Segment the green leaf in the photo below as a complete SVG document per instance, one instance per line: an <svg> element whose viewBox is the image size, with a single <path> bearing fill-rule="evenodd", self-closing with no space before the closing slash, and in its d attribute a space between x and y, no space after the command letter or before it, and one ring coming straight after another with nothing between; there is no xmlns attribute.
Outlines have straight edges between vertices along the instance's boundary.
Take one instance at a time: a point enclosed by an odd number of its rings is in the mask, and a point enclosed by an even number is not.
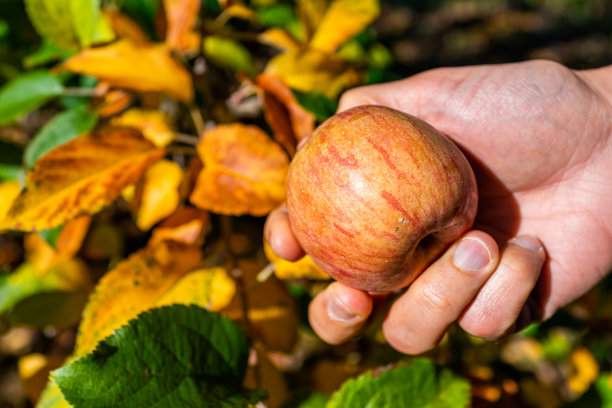
<svg viewBox="0 0 612 408"><path fill-rule="evenodd" d="M324 120L330 117L336 112L338 105L336 101L321 94L316 92L305 92L294 89L292 91L300 105L315 115L318 120Z"/></svg>
<svg viewBox="0 0 612 408"><path fill-rule="evenodd" d="M7 180L19 180L22 176L23 170L21 165L23 152L21 148L11 143L0 141L0 181Z"/></svg>
<svg viewBox="0 0 612 408"><path fill-rule="evenodd" d="M248 49L238 42L231 39L215 36L207 36L203 42L203 50L206 57L216 64L234 71L241 71L250 76L254 76L256 72L254 61Z"/></svg>
<svg viewBox="0 0 612 408"><path fill-rule="evenodd" d="M292 6L288 4L274 4L257 10L257 18L262 25L269 27L285 27L297 19L295 12Z"/></svg>
<svg viewBox="0 0 612 408"><path fill-rule="evenodd" d="M61 94L64 88L61 82L56 76L52 75L45 71L35 71L20 76L14 80L4 85L0 90L0 126L11 123L23 115L40 106L52 98Z"/></svg>
<svg viewBox="0 0 612 408"><path fill-rule="evenodd" d="M111 40L114 36L100 13L100 0L25 0L26 10L34 27L41 37L45 38L63 48L68 49L76 49L89 46L97 42Z"/></svg>
<svg viewBox="0 0 612 408"><path fill-rule="evenodd" d="M337 392L333 394L325 408L353 408L372 407L383 408L408 407L431 408L462 408L470 405L470 390L469 383L463 379L455 376L447 369L438 372L432 362L426 359L416 359L407 365L401 364L374 377L373 372L368 372L357 378L345 382Z"/></svg>
<svg viewBox="0 0 612 408"><path fill-rule="evenodd" d="M0 275L0 327L8 328L13 326L24 325L40 328L48 326L68 327L78 322L81 311L85 304L90 285L84 266L80 262L71 260L42 273L26 262L11 274L5 273Z"/></svg>
<svg viewBox="0 0 612 408"><path fill-rule="evenodd" d="M97 121L97 114L90 112L83 108L78 108L58 114L39 130L27 147L24 153L24 164L29 168L33 167L37 159L55 147L65 143L90 130L94 127Z"/></svg>
<svg viewBox="0 0 612 408"><path fill-rule="evenodd" d="M59 386L67 401L77 408L117 407L177 407L245 407L261 400L266 394L262 391L253 391L242 388L249 351L246 336L234 322L227 318L196 306L175 305L151 310L140 315L99 343L94 352L52 373L52 378Z"/></svg>
<svg viewBox="0 0 612 408"><path fill-rule="evenodd" d="M63 225L61 225L57 227L52 229L39 231L38 233L43 240L53 248L55 249L57 240L63 228Z"/></svg>
<svg viewBox="0 0 612 408"><path fill-rule="evenodd" d="M27 55L23 60L23 64L26 69L30 69L67 58L74 54L74 51L69 51L51 42L44 37L39 48L31 54Z"/></svg>

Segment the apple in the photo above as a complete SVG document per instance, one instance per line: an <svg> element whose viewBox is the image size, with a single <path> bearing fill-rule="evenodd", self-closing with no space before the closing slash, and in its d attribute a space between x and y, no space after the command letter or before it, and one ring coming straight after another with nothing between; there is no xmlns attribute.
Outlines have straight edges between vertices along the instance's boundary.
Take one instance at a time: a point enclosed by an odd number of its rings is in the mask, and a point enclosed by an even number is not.
<svg viewBox="0 0 612 408"><path fill-rule="evenodd" d="M477 185L471 166L459 148L442 133L418 118L383 106L369 105L355 107L332 116L320 125L297 152L290 165L287 182L287 204L290 226L299 243L319 267L333 278L352 287L372 292L388 292L407 286L454 241L472 226L477 208Z"/></svg>

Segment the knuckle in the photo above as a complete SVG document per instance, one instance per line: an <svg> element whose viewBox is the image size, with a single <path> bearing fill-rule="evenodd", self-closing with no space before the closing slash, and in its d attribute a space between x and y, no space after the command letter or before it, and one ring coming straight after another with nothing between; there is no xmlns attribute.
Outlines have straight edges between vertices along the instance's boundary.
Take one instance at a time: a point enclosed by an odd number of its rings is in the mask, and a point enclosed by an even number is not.
<svg viewBox="0 0 612 408"><path fill-rule="evenodd" d="M420 291L422 306L426 315L430 315L437 316L441 314L446 314L452 306L448 296L446 296L438 290L438 288L433 285L423 285Z"/></svg>

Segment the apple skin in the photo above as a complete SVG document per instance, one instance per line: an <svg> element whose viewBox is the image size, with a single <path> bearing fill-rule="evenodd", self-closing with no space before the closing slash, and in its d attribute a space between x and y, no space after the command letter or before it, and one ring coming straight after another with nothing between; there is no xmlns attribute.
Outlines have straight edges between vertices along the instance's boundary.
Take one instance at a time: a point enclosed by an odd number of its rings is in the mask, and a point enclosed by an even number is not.
<svg viewBox="0 0 612 408"><path fill-rule="evenodd" d="M319 267L333 278L352 287L371 292L388 292L407 286L454 241L472 226L476 214L478 197L476 181L471 166L459 148L444 135L422 120L389 108L373 105L363 105L344 111L333 116L319 126L296 154L290 165L287 182L287 204L290 226L299 243Z"/></svg>

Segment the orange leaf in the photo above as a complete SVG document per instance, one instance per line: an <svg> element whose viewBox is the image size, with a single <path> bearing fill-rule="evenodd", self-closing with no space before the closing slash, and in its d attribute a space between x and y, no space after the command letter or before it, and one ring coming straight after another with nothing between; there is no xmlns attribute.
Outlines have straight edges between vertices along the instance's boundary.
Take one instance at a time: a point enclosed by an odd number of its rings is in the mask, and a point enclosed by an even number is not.
<svg viewBox="0 0 612 408"><path fill-rule="evenodd" d="M169 160L160 160L149 168L141 181L142 185L142 194L140 197L140 205L138 209L136 223L139 228L144 231L149 229L158 222L174 212L178 206L179 202L179 187L181 183L183 175L182 170L178 164Z"/></svg>
<svg viewBox="0 0 612 408"><path fill-rule="evenodd" d="M275 132L275 137L292 156L295 153L297 142L311 135L314 129L315 118L312 114L304 109L299 103L291 91L284 83L281 79L274 75L263 73L256 78L256 83L263 91L264 113L267 121Z"/></svg>
<svg viewBox="0 0 612 408"><path fill-rule="evenodd" d="M132 108L120 115L111 119L111 124L115 126L124 126L136 128L142 132L143 136L158 147L166 147L173 139L174 132L169 125L170 120L167 115L160 111L154 110L148 110Z"/></svg>
<svg viewBox="0 0 612 408"><path fill-rule="evenodd" d="M238 124L220 125L206 132L197 147L198 153L204 164L204 168L198 177L195 188L190 197L191 202L200 208L218 213L238 215L250 214L256 216L265 215L283 201L285 196L285 179L288 166L288 159L286 153L258 127Z"/></svg>
<svg viewBox="0 0 612 408"><path fill-rule="evenodd" d="M169 217L153 230L149 245L154 245L164 240L169 240L190 245L200 246L204 243L204 239L210 219L210 216L208 212L191 207L183 207Z"/></svg>
<svg viewBox="0 0 612 408"><path fill-rule="evenodd" d="M89 302L84 311L78 334L75 355L82 356L93 350L97 343L140 313L153 307L158 300L184 275L198 264L202 258L199 248L170 242L163 242L157 245L147 247L133 254L114 269L108 272L99 282L91 296Z"/></svg>
<svg viewBox="0 0 612 408"><path fill-rule="evenodd" d="M136 131L129 129L115 129L117 128L84 135L57 147L40 158L26 180L26 188L15 201L6 219L0 225L0 229L41 230L51 229L83 213L94 214L113 201L125 187L136 182L150 165L162 157L164 150L156 148Z"/></svg>
<svg viewBox="0 0 612 408"><path fill-rule="evenodd" d="M70 71L93 76L114 86L142 91L165 92L182 101L191 101L193 97L193 85L189 73L175 61L170 52L164 45L137 44L132 41L124 39L108 45L100 47L85 49L65 62L63 66Z"/></svg>
<svg viewBox="0 0 612 408"><path fill-rule="evenodd" d="M133 20L121 12L114 10L107 10L103 13L116 36L119 38L129 39L136 43L146 43L150 41L149 37L139 25Z"/></svg>
<svg viewBox="0 0 612 408"><path fill-rule="evenodd" d="M105 92L102 98L94 98L94 104L95 108L100 118L105 118L116 114L127 108L131 103L133 99L133 95L121 89L113 89Z"/></svg>
<svg viewBox="0 0 612 408"><path fill-rule="evenodd" d="M166 15L167 26L165 43L171 48L182 53L190 53L197 52L200 47L201 37L198 33L194 31L200 7L200 0L164 0L163 4Z"/></svg>
<svg viewBox="0 0 612 408"><path fill-rule="evenodd" d="M21 187L18 181L14 180L10 180L6 181L0 181L0 222L5 219L14 201L18 196L21 190Z"/></svg>

